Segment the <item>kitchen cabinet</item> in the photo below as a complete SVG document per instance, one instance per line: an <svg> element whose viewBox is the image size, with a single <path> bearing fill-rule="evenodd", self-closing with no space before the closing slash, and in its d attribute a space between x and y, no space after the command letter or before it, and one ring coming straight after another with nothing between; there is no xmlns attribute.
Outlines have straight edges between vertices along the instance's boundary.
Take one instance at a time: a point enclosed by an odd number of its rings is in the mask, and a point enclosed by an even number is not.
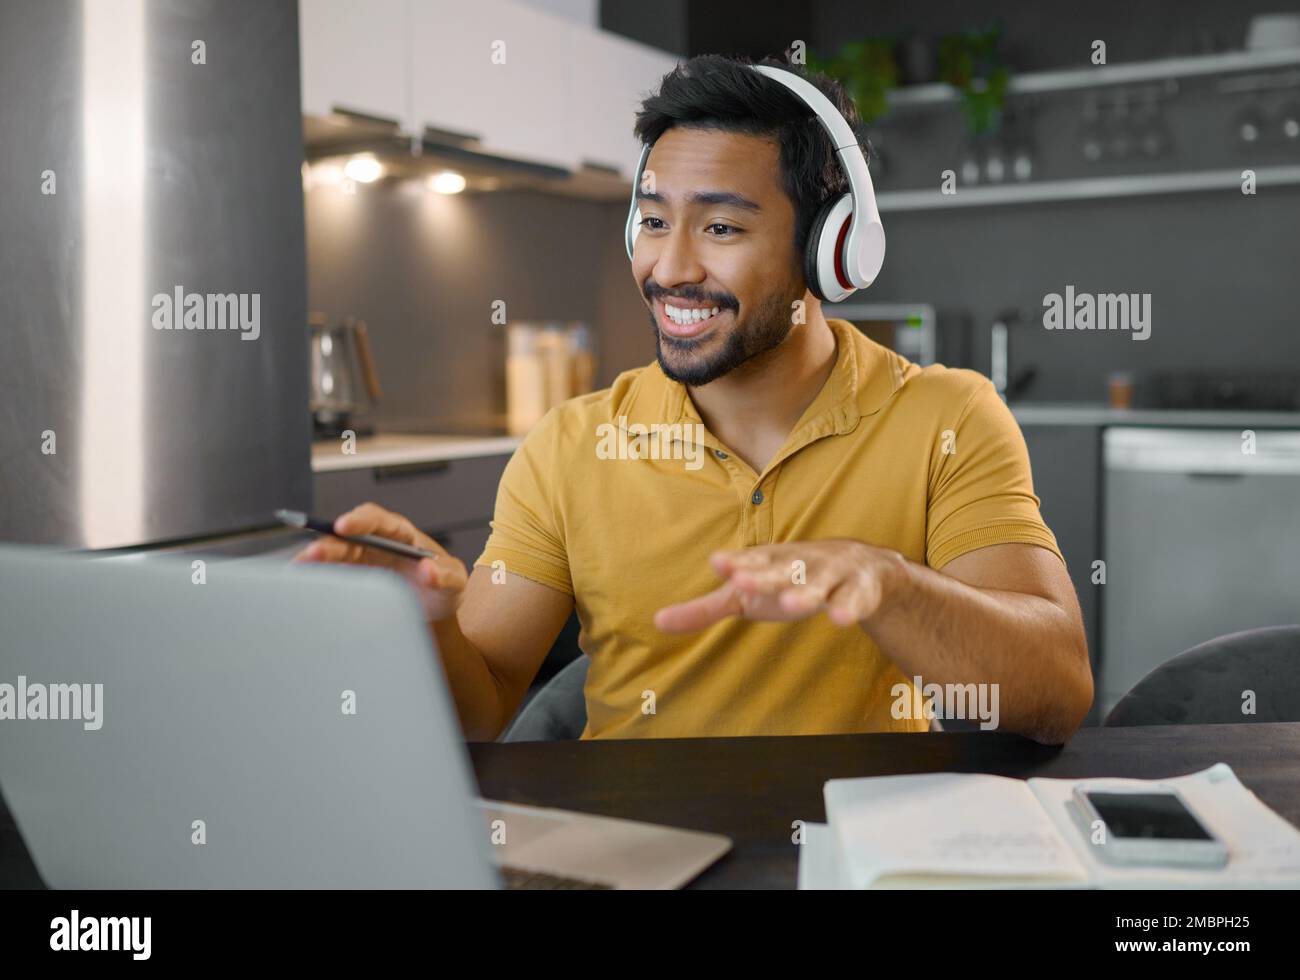
<svg viewBox="0 0 1300 980"><path fill-rule="evenodd" d="M577 170L586 161L616 167L630 178L639 148L631 132L634 112L642 93L655 87L677 59L651 47L507 0L476 0L472 5L444 0L384 0L363 5L345 0L300 0L303 113L322 116L339 107L399 121L404 132L419 133L427 126L478 137L482 150ZM493 63L494 42L504 42L505 63Z"/></svg>
<svg viewBox="0 0 1300 980"><path fill-rule="evenodd" d="M582 113L572 83L571 65L583 28L570 22L527 7L501 2L454 3L447 0L414 3L412 14L412 90L415 116L422 124L478 136L487 151L568 167L574 166L581 136L579 125ZM504 51L504 62L494 62L494 49Z"/></svg>
<svg viewBox="0 0 1300 980"><path fill-rule="evenodd" d="M486 541L498 484L510 455L493 456L320 471L314 472L315 512L331 518L368 500L408 517L417 527L436 538L470 569Z"/></svg>
<svg viewBox="0 0 1300 980"><path fill-rule="evenodd" d="M1256 431L1249 452L1244 451L1241 429L1174 429L1135 427L1108 429L1104 439L1105 485L1105 546L1110 574L1104 597L1104 658L1098 695L1102 711L1108 711L1151 670L1195 645L1238 631L1300 622L1300 511L1300 430Z"/></svg>
<svg viewBox="0 0 1300 980"><path fill-rule="evenodd" d="M578 31L571 65L576 95L574 121L580 131L574 142L584 160L618 168L631 181L641 146L632 133L636 111L645 92L657 90L663 75L675 68L676 57L607 32Z"/></svg>
<svg viewBox="0 0 1300 980"><path fill-rule="evenodd" d="M299 0L299 21L302 104L304 114L323 117L340 108L399 121L405 131L416 122L409 112L408 85L410 58L410 41L407 26L411 0Z"/></svg>

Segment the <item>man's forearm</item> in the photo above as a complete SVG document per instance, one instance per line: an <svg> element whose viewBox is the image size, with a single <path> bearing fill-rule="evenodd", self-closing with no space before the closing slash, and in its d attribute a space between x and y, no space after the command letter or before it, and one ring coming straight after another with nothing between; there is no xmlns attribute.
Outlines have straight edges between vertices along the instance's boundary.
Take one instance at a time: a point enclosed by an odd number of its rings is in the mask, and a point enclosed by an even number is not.
<svg viewBox="0 0 1300 980"><path fill-rule="evenodd" d="M499 735L505 724L509 697L505 687L492 671L483 655L462 632L455 616L429 624L437 642L453 699L466 739L473 741L491 741Z"/></svg>
<svg viewBox="0 0 1300 980"><path fill-rule="evenodd" d="M1083 632L1075 612L1037 595L980 589L925 566L899 558L884 579L880 606L861 626L907 677L920 676L926 684L998 684L1001 727L1049 744L1063 743L1084 719L1092 700L1092 679Z"/></svg>

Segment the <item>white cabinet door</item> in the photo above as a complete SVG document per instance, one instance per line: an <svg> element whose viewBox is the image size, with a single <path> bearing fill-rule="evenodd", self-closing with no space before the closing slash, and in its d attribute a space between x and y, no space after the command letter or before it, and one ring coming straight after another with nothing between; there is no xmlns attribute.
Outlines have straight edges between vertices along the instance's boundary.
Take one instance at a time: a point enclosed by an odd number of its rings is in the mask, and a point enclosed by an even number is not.
<svg viewBox="0 0 1300 980"><path fill-rule="evenodd" d="M414 114L422 124L478 136L485 150L547 163L573 166L579 154L575 145L581 113L576 113L569 51L584 28L572 22L505 0L476 0L472 4L450 0L417 0L412 10L411 51Z"/></svg>
<svg viewBox="0 0 1300 980"><path fill-rule="evenodd" d="M677 59L672 55L608 32L587 30L581 33L572 58L576 90L580 93L580 111L583 122L579 144L581 157L592 162L617 167L628 179L632 178L640 147L633 133L636 112L645 93L657 90L662 77L676 65Z"/></svg>
<svg viewBox="0 0 1300 980"><path fill-rule="evenodd" d="M419 134L426 125L479 137L485 151L577 169L584 160L617 167L630 178L639 148L631 132L638 102L677 62L673 56L621 37L508 0L300 0L303 113L322 116L339 107L398 120L404 131Z"/></svg>
<svg viewBox="0 0 1300 980"><path fill-rule="evenodd" d="M325 116L336 107L398 120L406 130L412 125L408 93L410 0L299 0L302 100L304 114Z"/></svg>

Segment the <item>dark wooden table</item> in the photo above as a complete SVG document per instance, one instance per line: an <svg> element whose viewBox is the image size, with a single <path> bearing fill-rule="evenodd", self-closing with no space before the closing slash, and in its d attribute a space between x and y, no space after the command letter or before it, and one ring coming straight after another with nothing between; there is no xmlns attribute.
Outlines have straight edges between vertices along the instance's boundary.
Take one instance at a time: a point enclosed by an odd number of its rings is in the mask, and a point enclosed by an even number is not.
<svg viewBox="0 0 1300 980"><path fill-rule="evenodd" d="M470 749L483 797L514 802L552 806L726 834L734 840L734 850L697 880L693 888L794 888L796 881L798 847L792 843L793 821L824 822L823 783L830 778L945 771L990 773L1008 776L1168 778L1226 762L1261 800L1300 828L1300 723L1082 729L1065 747L1046 747L1019 736L1000 733L909 733L798 737L472 744Z"/></svg>
<svg viewBox="0 0 1300 980"><path fill-rule="evenodd" d="M1247 787L1292 823L1300 827L1300 723L1217 726L1167 726L1081 730L1065 747L1045 747L1021 737L1002 733L934 733L762 738L597 741L541 743L476 743L469 746L483 797L558 807L722 833L734 839L734 850L694 883L705 888L792 888L796 882L797 848L792 842L793 821L823 822L822 784L829 778L942 771L983 772L1010 776L1166 778L1198 770L1220 761L1228 763ZM0 887L42 887L9 815L0 806Z"/></svg>

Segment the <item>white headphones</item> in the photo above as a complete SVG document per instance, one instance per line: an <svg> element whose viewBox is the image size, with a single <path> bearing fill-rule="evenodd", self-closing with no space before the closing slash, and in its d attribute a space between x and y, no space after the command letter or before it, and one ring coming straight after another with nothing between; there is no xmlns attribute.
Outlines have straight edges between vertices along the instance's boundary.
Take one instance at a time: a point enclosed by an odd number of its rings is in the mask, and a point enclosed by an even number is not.
<svg viewBox="0 0 1300 980"><path fill-rule="evenodd" d="M850 126L828 98L810 82L795 73L766 65L749 65L756 71L784 85L812 109L831 139L849 181L850 191L829 200L815 218L809 234L804 260L805 280L814 295L826 302L840 302L859 289L869 287L878 275L885 255L885 237L866 160ZM642 220L637 197L651 145L644 145L637 166L625 236L626 249L630 260Z"/></svg>

